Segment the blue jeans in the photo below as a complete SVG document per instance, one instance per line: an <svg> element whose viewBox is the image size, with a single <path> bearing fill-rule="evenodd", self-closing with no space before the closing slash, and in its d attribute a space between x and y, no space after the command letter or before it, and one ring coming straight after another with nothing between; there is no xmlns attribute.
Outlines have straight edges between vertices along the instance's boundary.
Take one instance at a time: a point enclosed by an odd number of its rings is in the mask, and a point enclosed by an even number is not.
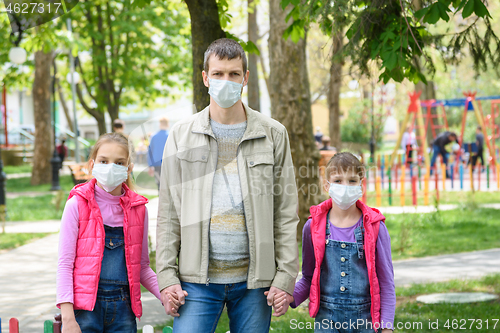
<svg viewBox="0 0 500 333"><path fill-rule="evenodd" d="M431 175L432 173L432 169L434 166L438 155L441 155L442 157L442 161L446 166L448 163L448 152L447 154L446 150L442 149L438 146L437 145L433 145L433 154L431 160Z"/></svg>
<svg viewBox="0 0 500 333"><path fill-rule="evenodd" d="M180 316L174 318L173 333L214 333L221 314L226 304L230 325L230 333L242 333L246 332L259 333L269 333L272 310L267 304L267 300L264 294L270 288L251 289L247 289L247 282L231 284L216 284L212 283L208 285L191 283L181 282L182 289L187 291L188 295L185 299L185 304L180 307L178 312Z"/></svg>
<svg viewBox="0 0 500 333"><path fill-rule="evenodd" d="M95 307L93 311L75 310L75 318L80 327L82 333L99 333L103 332L110 333L133 333L137 332L137 326L135 316L131 309L129 291L127 286L122 287L109 285L100 285L97 296Z"/></svg>

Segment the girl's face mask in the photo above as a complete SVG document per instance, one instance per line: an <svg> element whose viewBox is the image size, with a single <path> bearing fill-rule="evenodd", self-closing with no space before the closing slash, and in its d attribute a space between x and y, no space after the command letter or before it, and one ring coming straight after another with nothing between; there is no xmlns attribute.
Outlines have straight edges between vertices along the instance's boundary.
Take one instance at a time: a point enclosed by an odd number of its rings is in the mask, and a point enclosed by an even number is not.
<svg viewBox="0 0 500 333"><path fill-rule="evenodd" d="M329 194L333 201L340 209L345 210L349 209L361 196L363 192L362 191L362 185L345 185L327 182L330 184L329 190Z"/></svg>
<svg viewBox="0 0 500 333"><path fill-rule="evenodd" d="M92 169L92 174L102 186L108 193L112 191L128 179L128 166L124 166L113 163L104 164L100 163L96 164L94 160L94 165Z"/></svg>

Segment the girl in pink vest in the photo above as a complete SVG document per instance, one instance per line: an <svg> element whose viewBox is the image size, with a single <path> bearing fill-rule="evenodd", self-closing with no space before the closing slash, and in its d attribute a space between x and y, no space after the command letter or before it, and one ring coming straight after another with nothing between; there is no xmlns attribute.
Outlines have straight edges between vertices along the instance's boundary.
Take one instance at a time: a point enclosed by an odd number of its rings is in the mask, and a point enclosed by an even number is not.
<svg viewBox="0 0 500 333"><path fill-rule="evenodd" d="M315 318L314 332L390 332L393 328L396 301L393 269L391 255L390 237L384 222L385 218L377 209L368 207L358 199L362 196L361 182L364 177L365 167L353 154L346 152L335 154L327 164L325 172L327 183L325 187L331 198L310 209L311 214L303 229L302 260L302 279L295 284L293 309L309 297L309 312L311 317ZM282 295L276 295L274 306L279 307L282 301Z"/></svg>
<svg viewBox="0 0 500 333"><path fill-rule="evenodd" d="M57 275L57 306L61 308L63 333L84 332L137 332L136 317L140 319L142 312L140 284L144 286L160 300L156 275L149 265L148 240L148 215L146 207L147 199L133 191L130 174L133 168L128 140L120 133L108 133L101 136L94 146L89 161L89 169L95 178L83 184L76 185L71 191L62 216L59 246L59 255Z"/></svg>

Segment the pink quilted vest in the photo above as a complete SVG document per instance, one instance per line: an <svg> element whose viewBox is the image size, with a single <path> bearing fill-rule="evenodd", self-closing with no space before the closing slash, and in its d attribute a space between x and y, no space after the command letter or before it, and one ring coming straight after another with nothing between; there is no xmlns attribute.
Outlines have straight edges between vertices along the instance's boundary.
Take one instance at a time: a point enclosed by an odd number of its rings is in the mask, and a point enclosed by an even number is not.
<svg viewBox="0 0 500 333"><path fill-rule="evenodd" d="M75 186L71 191L68 199L76 195L78 200L79 227L73 278L74 288L74 309L93 311L95 305L101 269L101 264L104 251L105 235L102 217L94 195L96 179L94 178L89 181ZM124 221L123 225L126 263L131 297L131 307L136 317L142 317L142 312L140 280L142 244L144 229L145 205L149 200L131 190L126 185L122 184L126 194L120 198L120 204L124 213Z"/></svg>
<svg viewBox="0 0 500 333"><path fill-rule="evenodd" d="M380 221L384 221L385 217L381 214L379 210L367 206L359 200L355 203L362 212L363 218L363 223L365 230L365 238L364 242L367 267L370 286L371 300L371 313L373 325L379 327L376 323L380 324L380 289L376 271L376 264L375 260L376 246L379 231ZM311 206L310 211L312 220L310 226L311 230L311 234L315 257L315 267L310 288L309 303L309 310L310 316L314 318L318 312L320 304L320 279L321 265L324 257L325 247L326 217L328 212L332 206L332 200L331 198L315 206Z"/></svg>

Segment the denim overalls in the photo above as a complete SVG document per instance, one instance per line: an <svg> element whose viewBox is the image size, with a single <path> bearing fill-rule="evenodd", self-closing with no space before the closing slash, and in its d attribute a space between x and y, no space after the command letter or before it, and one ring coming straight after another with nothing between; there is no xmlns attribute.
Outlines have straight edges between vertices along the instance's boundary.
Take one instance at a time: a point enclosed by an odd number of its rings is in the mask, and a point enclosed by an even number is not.
<svg viewBox="0 0 500 333"><path fill-rule="evenodd" d="M75 318L80 327L82 333L105 332L113 333L118 332L128 333L133 332L137 332L137 326L135 316L131 309L130 295L125 256L123 227L111 227L104 225L105 233L105 243L96 303L93 311L75 310Z"/></svg>
<svg viewBox="0 0 500 333"><path fill-rule="evenodd" d="M371 326L371 302L369 281L363 243L364 231L363 225L355 229L355 235L356 243L328 240L330 233L328 213L326 227L326 241L324 258L321 266L320 283L320 307L315 320L315 332L368 332L373 333L374 331Z"/></svg>

